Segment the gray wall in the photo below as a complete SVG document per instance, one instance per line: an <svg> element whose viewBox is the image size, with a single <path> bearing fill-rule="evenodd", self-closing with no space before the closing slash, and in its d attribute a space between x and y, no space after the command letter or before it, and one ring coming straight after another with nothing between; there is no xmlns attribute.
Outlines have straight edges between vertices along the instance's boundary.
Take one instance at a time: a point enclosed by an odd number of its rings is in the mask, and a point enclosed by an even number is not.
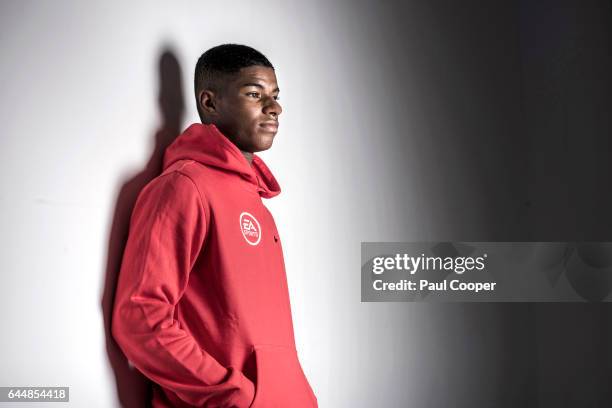
<svg viewBox="0 0 612 408"><path fill-rule="evenodd" d="M391 216L381 207L378 214L390 223L368 240L401 240L584 241L610 240L612 192L607 187L612 173L611 124L612 100L612 12L609 2L548 1L532 2L464 2L438 1L382 6L369 26L380 39L381 55L385 54L386 98L391 104L385 107L391 133L384 140L389 152L379 163L393 158L396 168L385 189L399 185L398 203L416 203L417 212ZM384 347L373 351L368 361L382 374L375 384L387 406L446 407L554 407L610 406L609 380L612 370L609 347L612 315L608 304L510 304L390 305L372 304L368 330L384 338ZM358 377L364 384L370 373Z"/></svg>

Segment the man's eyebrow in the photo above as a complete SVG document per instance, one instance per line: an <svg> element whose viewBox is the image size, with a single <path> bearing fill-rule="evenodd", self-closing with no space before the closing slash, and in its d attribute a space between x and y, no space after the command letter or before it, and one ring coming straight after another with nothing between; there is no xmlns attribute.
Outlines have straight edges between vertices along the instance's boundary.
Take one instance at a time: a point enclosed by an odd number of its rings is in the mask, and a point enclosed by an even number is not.
<svg viewBox="0 0 612 408"><path fill-rule="evenodd" d="M241 88L243 87L250 86L254 86L259 88L264 89L264 88L265 87L258 83L248 82L250 83L245 83L240 86ZM280 90L277 86L272 92L280 92Z"/></svg>

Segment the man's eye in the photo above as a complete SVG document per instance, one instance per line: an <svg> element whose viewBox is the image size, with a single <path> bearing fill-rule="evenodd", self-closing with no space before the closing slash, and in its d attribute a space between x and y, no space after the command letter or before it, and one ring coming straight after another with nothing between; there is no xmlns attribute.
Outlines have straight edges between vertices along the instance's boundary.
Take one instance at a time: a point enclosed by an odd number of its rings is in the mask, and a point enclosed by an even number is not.
<svg viewBox="0 0 612 408"><path fill-rule="evenodd" d="M259 93L255 92L250 92L248 93L247 94L247 95L257 97L259 97Z"/></svg>

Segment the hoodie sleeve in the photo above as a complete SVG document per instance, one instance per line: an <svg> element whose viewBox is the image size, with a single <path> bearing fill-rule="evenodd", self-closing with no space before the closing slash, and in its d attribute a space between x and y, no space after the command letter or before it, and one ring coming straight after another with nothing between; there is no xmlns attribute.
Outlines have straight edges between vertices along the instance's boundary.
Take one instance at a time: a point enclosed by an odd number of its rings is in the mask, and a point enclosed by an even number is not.
<svg viewBox="0 0 612 408"><path fill-rule="evenodd" d="M142 373L161 386L174 392L180 398L191 405L200 407L213 401L221 406L234 407L248 407L254 396L254 384L237 368L223 366L202 348L190 334L181 328L180 322L174 318L175 307L186 289L191 269L199 253L206 235L206 216L201 197L193 181L187 176L176 171L156 177L138 195L130 221L130 228L119 275L112 319L112 334L126 356Z"/></svg>

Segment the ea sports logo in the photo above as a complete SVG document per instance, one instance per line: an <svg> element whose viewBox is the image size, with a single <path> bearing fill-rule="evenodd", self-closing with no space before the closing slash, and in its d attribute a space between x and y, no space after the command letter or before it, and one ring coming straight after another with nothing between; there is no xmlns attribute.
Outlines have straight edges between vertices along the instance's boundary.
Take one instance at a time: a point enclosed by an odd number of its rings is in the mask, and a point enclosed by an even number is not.
<svg viewBox="0 0 612 408"><path fill-rule="evenodd" d="M256 245L260 242L261 236L261 231L259 222L255 218L255 217L247 212L243 212L240 216L240 226L242 234L247 242L251 245Z"/></svg>

